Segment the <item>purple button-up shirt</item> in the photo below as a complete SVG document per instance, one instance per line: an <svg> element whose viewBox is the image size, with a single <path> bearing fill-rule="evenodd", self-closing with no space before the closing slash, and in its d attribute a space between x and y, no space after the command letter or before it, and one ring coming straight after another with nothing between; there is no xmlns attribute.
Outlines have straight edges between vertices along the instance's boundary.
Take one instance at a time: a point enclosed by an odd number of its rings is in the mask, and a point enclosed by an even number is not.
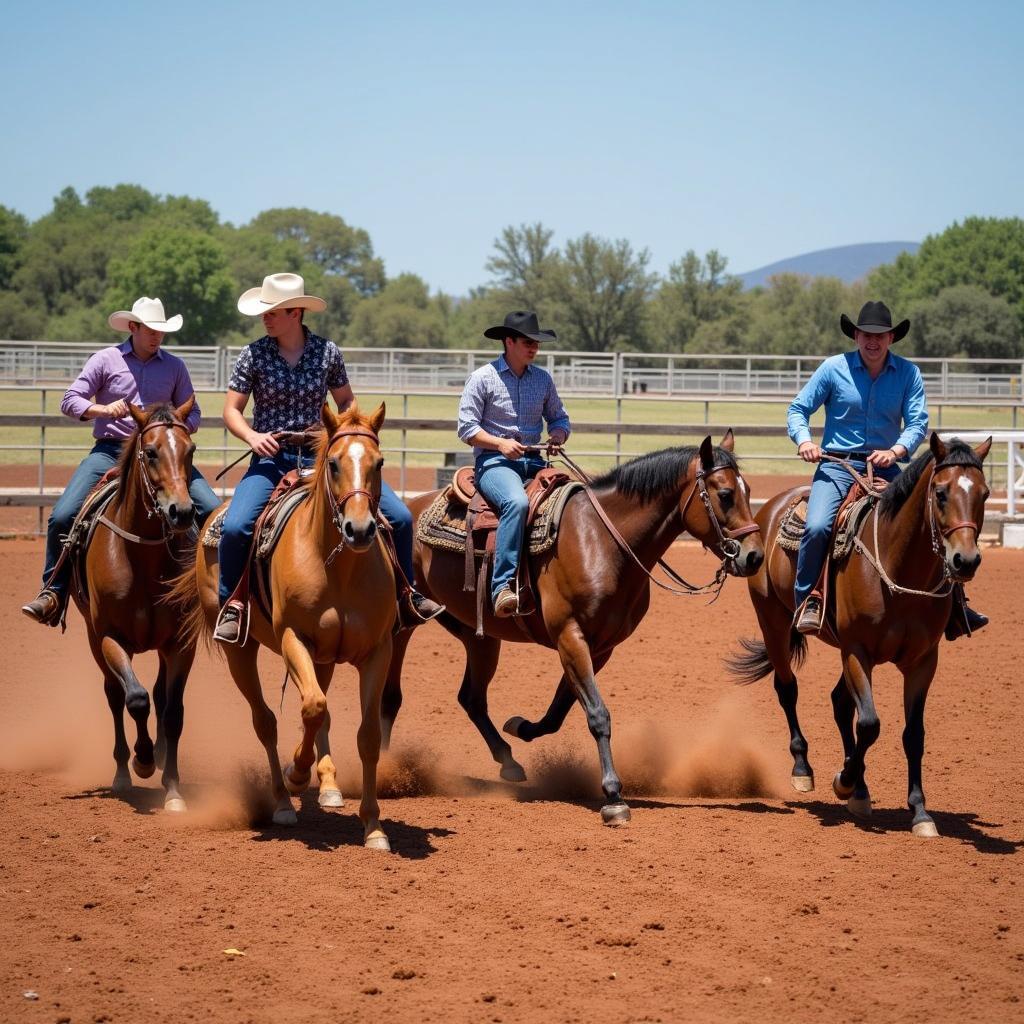
<svg viewBox="0 0 1024 1024"><path fill-rule="evenodd" d="M130 338L121 344L100 350L89 358L78 377L68 389L61 404L61 411L70 418L81 419L92 404L108 405L120 399L142 406L160 402L170 402L179 407L195 392L185 362L178 357L161 349L145 363L135 355ZM93 435L98 439L123 440L132 434L136 425L130 416L117 419L101 417L94 420ZM196 401L185 423L190 432L195 432L201 421L201 411Z"/></svg>

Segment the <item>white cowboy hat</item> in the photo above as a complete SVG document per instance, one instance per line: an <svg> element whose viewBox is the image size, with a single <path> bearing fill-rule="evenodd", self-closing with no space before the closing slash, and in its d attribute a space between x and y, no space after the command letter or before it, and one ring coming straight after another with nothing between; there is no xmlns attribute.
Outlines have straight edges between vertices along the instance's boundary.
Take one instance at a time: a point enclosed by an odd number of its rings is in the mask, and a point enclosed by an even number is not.
<svg viewBox="0 0 1024 1024"><path fill-rule="evenodd" d="M112 313L108 318L108 324L115 330L121 332L129 331L129 323L140 323L154 330L166 333L176 332L182 328L183 319L180 314L168 319L165 314L163 303L159 298L140 297L133 305L131 311L121 310Z"/></svg>
<svg viewBox="0 0 1024 1024"><path fill-rule="evenodd" d="M238 300L237 308L243 315L258 316L275 309L301 308L316 312L324 310L327 302L320 297L304 294L305 286L303 278L299 275L291 273L279 273L265 277L262 286L247 290Z"/></svg>

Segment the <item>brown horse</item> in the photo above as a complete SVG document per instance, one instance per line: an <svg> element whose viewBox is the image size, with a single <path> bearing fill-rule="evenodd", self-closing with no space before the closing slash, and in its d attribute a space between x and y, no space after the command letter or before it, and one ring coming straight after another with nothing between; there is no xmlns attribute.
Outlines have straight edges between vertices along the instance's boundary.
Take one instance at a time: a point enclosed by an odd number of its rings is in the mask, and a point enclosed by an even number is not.
<svg viewBox="0 0 1024 1024"><path fill-rule="evenodd" d="M183 695L195 652L194 644L180 642L178 615L163 601L191 543L188 533L195 516L188 488L195 445L184 423L194 403L194 395L178 408L166 403L143 410L128 404L137 429L125 442L119 465L119 488L98 524L84 556L82 587L72 586L72 593L85 621L91 651L103 674L105 693L114 720L116 770L111 789L125 792L132 787L123 715L126 707L136 725L137 735L132 766L137 776L148 779L162 763L166 810L177 812L187 809L179 791L177 749L183 726ZM134 654L157 649L160 665L154 691L158 735L155 747L148 733L149 695L136 676L131 662Z"/></svg>
<svg viewBox="0 0 1024 1024"><path fill-rule="evenodd" d="M629 819L611 756L611 717L594 679L618 645L630 636L649 609L651 570L682 531L688 531L723 559L731 573L745 576L757 570L763 558L763 548L750 514L747 485L738 472L731 430L716 449L707 437L699 447L671 448L632 460L592 483L592 493L577 492L566 504L555 548L532 560L539 611L519 622L494 617L488 606L484 620L485 638L475 636L476 595L463 591L464 559L461 555L416 544L417 579L423 592L448 605L440 622L465 645L467 662L458 700L484 738L504 780L523 781L527 776L487 714L487 688L495 673L502 641L535 642L557 650L563 672L548 712L536 724L515 716L503 726L506 733L526 742L557 731L576 700L582 705L597 745L606 800L601 817L610 824ZM385 735L388 739L401 703L401 669L409 634L399 635L382 706ZM410 506L417 518L437 496L434 492L416 499ZM624 543L615 538L594 505L598 504Z"/></svg>
<svg viewBox="0 0 1024 1024"><path fill-rule="evenodd" d="M926 697L938 664L938 645L950 615L953 583L972 580L982 560L977 541L988 495L982 464L991 447L991 438L973 449L955 438L947 445L933 432L928 450L917 458L888 486L864 523L853 551L834 573L836 643L824 633L822 638L840 650L843 670L832 692L833 713L844 747L845 763L832 782L834 791L857 817L871 815L870 795L864 779L866 752L876 740L881 726L872 698L872 670L881 663L894 662L904 676L905 728L902 739L908 763L908 803L913 814L912 831L919 836L937 836L935 824L926 811L921 781ZM747 581L764 640L741 640L746 652L730 660L731 669L744 682L754 682L774 671L775 689L790 726L794 789L813 791L813 774L807 759L808 747L797 720L797 680L790 662L799 668L806 653L806 639L792 628L796 555L776 545L781 517L792 502L810 489L803 487L781 493L765 504L757 516L769 552L762 568Z"/></svg>
<svg viewBox="0 0 1024 1024"><path fill-rule="evenodd" d="M390 849L379 819L375 781L381 741L380 701L391 653L396 607L394 573L376 522L383 462L378 436L386 414L383 403L372 416L361 415L355 406L337 416L325 405L321 413L324 427L306 501L298 507L286 525L272 557L268 578L273 618L267 618L254 602L248 636L244 644L224 646L233 679L250 705L254 729L268 756L275 804L273 823L292 826L298 821L288 793L299 795L309 784L317 753L321 806L342 805L327 739L329 718L326 695L336 663L351 663L359 670L361 718L357 741L364 774L360 814L367 848ZM282 772L277 751L277 721L262 695L257 663L260 644L281 655L301 697L302 736L292 763ZM180 577L174 595L187 612L189 635L210 637L218 615L218 549L199 544L195 570Z"/></svg>

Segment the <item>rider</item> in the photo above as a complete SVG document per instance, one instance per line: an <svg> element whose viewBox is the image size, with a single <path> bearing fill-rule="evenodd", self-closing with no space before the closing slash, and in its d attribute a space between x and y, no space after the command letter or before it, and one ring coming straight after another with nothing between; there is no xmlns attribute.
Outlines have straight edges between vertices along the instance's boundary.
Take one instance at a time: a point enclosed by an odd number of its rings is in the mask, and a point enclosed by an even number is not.
<svg viewBox="0 0 1024 1024"><path fill-rule="evenodd" d="M267 335L247 345L240 354L228 384L223 417L227 428L254 452L248 470L240 482L225 515L219 553L220 574L219 597L222 610L213 636L224 643L236 643L239 638L243 605L230 599L245 572L255 523L279 480L303 460L312 463L313 449L283 449L273 435L276 431L301 432L320 421L322 404L329 389L341 412L355 400L342 355L335 343L312 333L303 323L304 311L319 312L326 308L325 299L305 294L304 278L293 273L267 275L262 286L247 290L238 301L238 310L246 316L260 316ZM400 566L410 584L414 578L412 560L413 527L411 513L388 485L382 481L379 508L393 529ZM413 589L401 611L403 626L412 627L439 615L444 608ZM253 427L242 416L251 394L254 398Z"/></svg>
<svg viewBox="0 0 1024 1024"><path fill-rule="evenodd" d="M795 587L795 629L809 635L820 631L824 613L822 594L816 588L826 557L838 508L853 484L853 477L838 463L820 461L823 453L842 460L863 474L869 462L878 476L890 481L900 474L896 461L907 461L927 432L928 413L922 376L916 365L890 352L890 346L906 336L911 322L905 319L893 328L890 310L882 302L866 302L855 325L844 313L839 320L842 332L857 343L857 349L825 359L788 408L788 434L797 446L801 460L819 464L812 481L805 528L798 553ZM821 447L812 442L808 418L824 404L826 417ZM986 624L988 619L966 609L972 631ZM960 633L952 630L952 619L946 635L953 639Z"/></svg>
<svg viewBox="0 0 1024 1024"><path fill-rule="evenodd" d="M504 355L476 370L468 379L460 401L458 437L474 449L476 486L500 513L491 591L494 614L499 617L518 615L518 596L511 586L519 560L527 511L524 483L544 467L537 454L527 454L524 446L540 444L543 418L548 424L549 444L563 445L570 434L570 422L550 374L533 364L541 342L556 339L555 331L539 330L536 312L518 311L507 314L503 325L487 329L483 336L503 341Z"/></svg>
<svg viewBox="0 0 1024 1024"><path fill-rule="evenodd" d="M117 464L125 440L137 428L128 410L128 402L138 406L167 402L180 406L195 392L184 360L160 348L165 335L179 331L183 322L181 314L167 319L161 299L141 297L130 310L112 312L107 321L114 330L131 335L123 343L94 352L64 396L60 411L74 420L93 420L94 446L75 471L49 516L42 591L21 610L40 623L57 626L65 604L72 566L68 560L61 565L58 575L50 579L62 551L63 541L90 491L105 473ZM189 488L199 526L221 502L198 470L193 467ZM196 401L185 423L193 434L200 424L201 410Z"/></svg>

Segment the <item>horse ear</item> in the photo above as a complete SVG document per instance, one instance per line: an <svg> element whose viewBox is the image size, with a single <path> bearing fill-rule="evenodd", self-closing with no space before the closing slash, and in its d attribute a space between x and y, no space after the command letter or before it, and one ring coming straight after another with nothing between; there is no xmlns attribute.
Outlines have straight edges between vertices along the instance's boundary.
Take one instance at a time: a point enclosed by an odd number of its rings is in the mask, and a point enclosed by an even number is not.
<svg viewBox="0 0 1024 1024"><path fill-rule="evenodd" d="M371 427L374 432L379 435L381 429L384 423L386 414L386 406L383 401L369 418Z"/></svg>
<svg viewBox="0 0 1024 1024"><path fill-rule="evenodd" d="M734 435L732 429L728 428L719 445L718 446L731 453L734 451Z"/></svg>
<svg viewBox="0 0 1024 1024"><path fill-rule="evenodd" d="M983 461L989 453L993 439L990 435L986 440L977 445L974 449L975 454Z"/></svg>
<svg viewBox="0 0 1024 1024"><path fill-rule="evenodd" d="M948 453L948 449L946 445L935 431L933 431L930 438L929 445L937 464L943 462Z"/></svg>
<svg viewBox="0 0 1024 1024"><path fill-rule="evenodd" d="M337 430L340 419L330 408L326 400L323 404L321 412L321 420L330 438Z"/></svg>
<svg viewBox="0 0 1024 1024"><path fill-rule="evenodd" d="M144 426L148 418L145 410L128 401L128 410L137 427L140 429Z"/></svg>
<svg viewBox="0 0 1024 1024"><path fill-rule="evenodd" d="M713 448L710 435L702 441L699 449L699 453L702 466L706 472L713 468L714 456Z"/></svg>
<svg viewBox="0 0 1024 1024"><path fill-rule="evenodd" d="M181 405L175 409L175 416L183 422L188 418L195 404L195 392Z"/></svg>

